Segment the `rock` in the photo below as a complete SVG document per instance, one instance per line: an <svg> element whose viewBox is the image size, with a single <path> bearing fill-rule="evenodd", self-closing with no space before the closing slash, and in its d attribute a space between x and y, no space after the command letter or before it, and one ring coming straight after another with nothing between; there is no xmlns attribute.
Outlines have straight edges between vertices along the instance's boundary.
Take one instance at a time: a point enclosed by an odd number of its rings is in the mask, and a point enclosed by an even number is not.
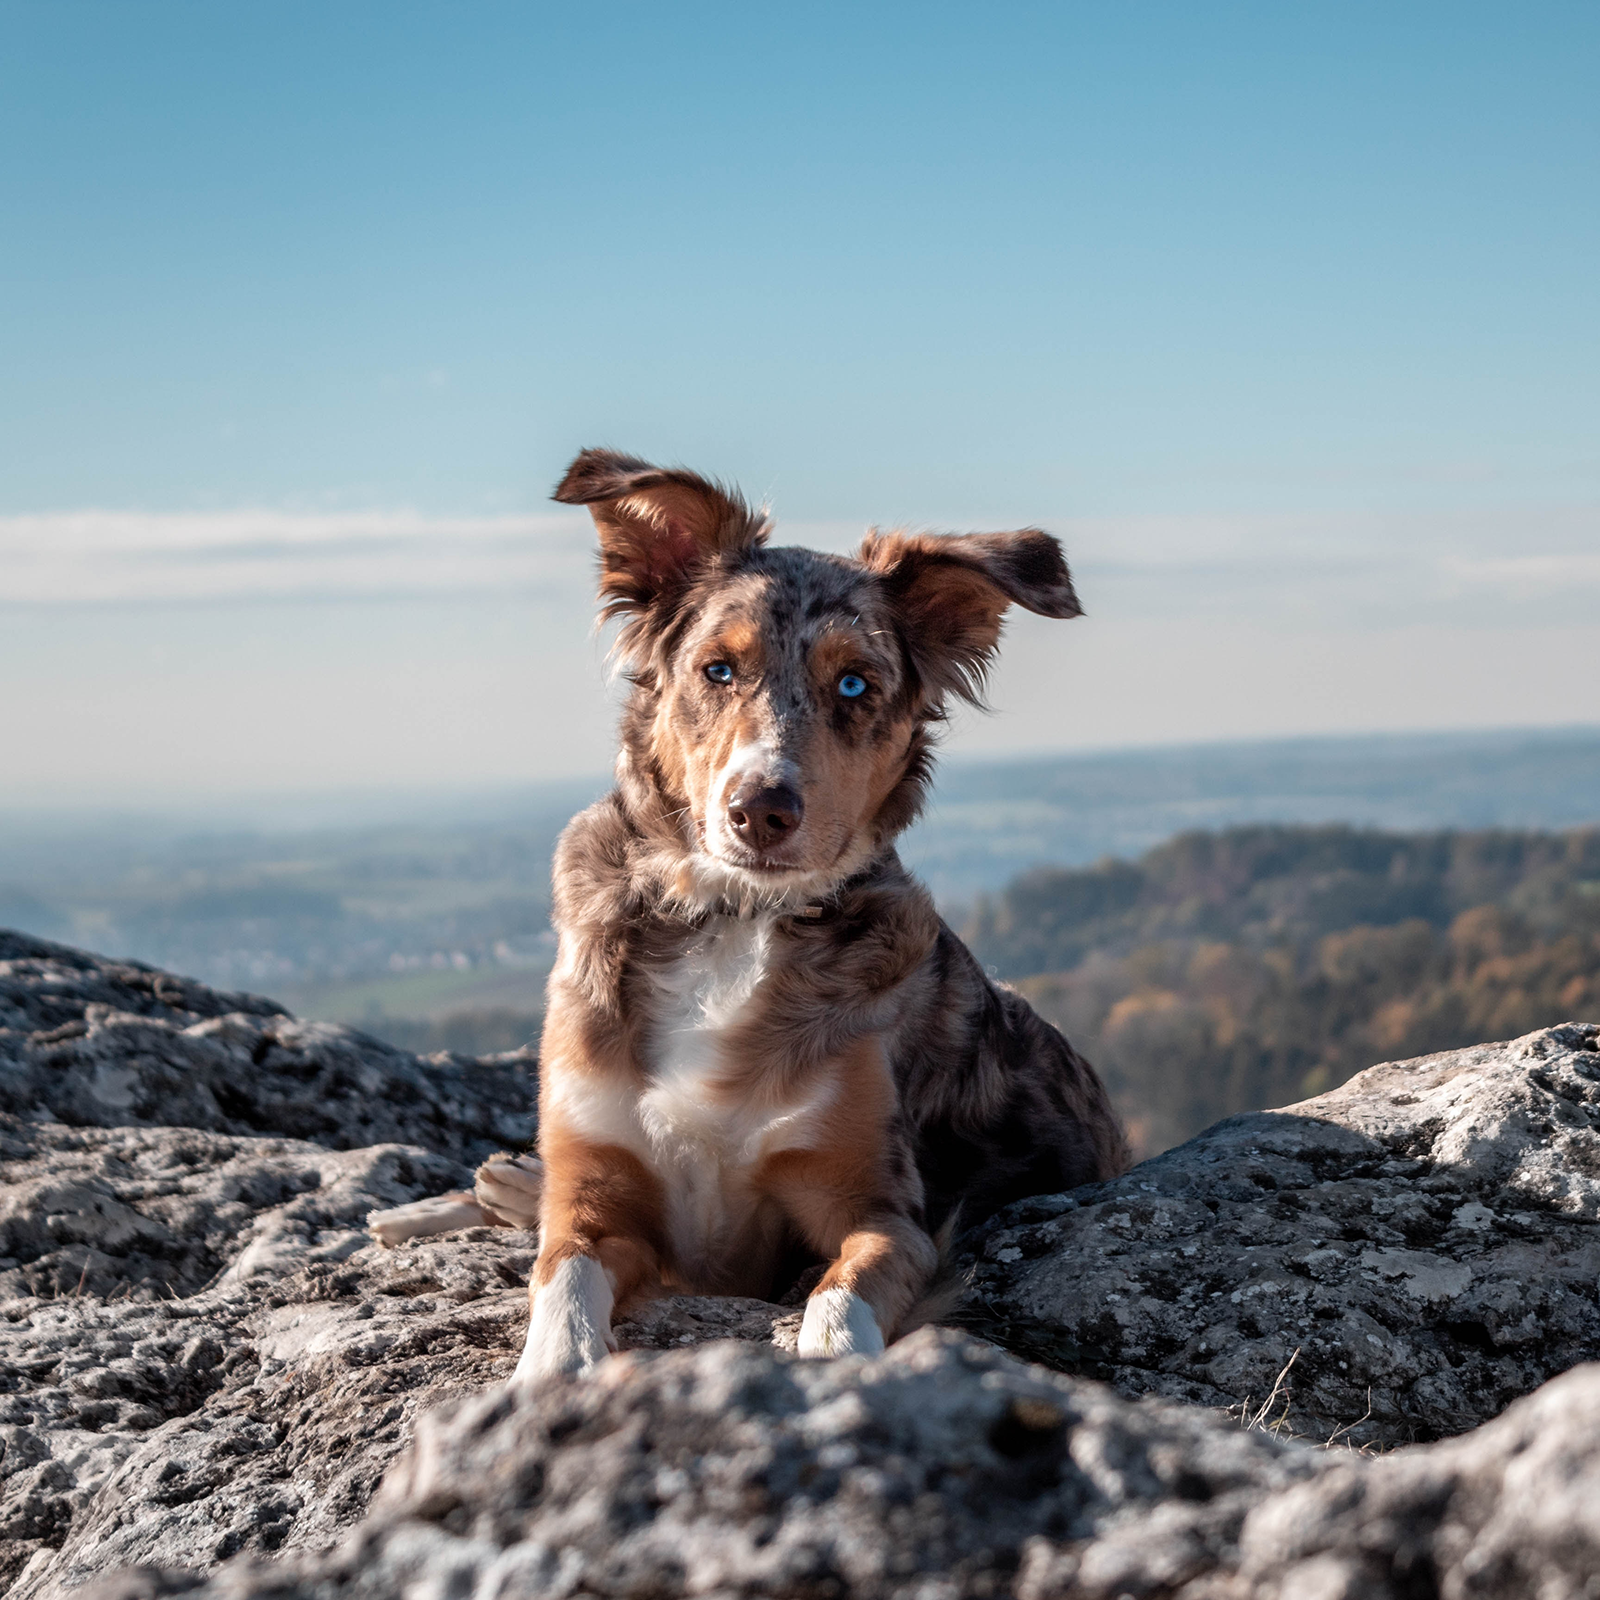
<svg viewBox="0 0 1600 1600"><path fill-rule="evenodd" d="M185 1129L93 1129L8 1118L0 1127L6 1186L0 1205L0 1304L38 1298L187 1297L211 1285L286 1274L314 1262L335 1261L371 1244L363 1222L376 1197L413 1197L464 1181L471 1171L461 1163L412 1146L382 1145L342 1153L297 1140L231 1137Z"/></svg>
<svg viewBox="0 0 1600 1600"><path fill-rule="evenodd" d="M380 1251L364 1230L367 1212L469 1184L476 1159L532 1128L532 1061L524 1057L418 1059L343 1029L296 1024L272 1004L10 934L0 934L0 1474L0 1585L21 1600L121 1565L207 1566L239 1552L326 1546L358 1516L423 1409L492 1387L509 1375L522 1343L533 1238L486 1228ZM793 1340L795 1313L756 1302L664 1300L617 1330L623 1347L733 1337ZM313 1139L273 1135L308 1128Z"/></svg>
<svg viewBox="0 0 1600 1600"><path fill-rule="evenodd" d="M661 1299L639 1307L613 1328L621 1350L665 1350L720 1339L753 1340L791 1352L796 1351L803 1310L788 1309L761 1301L732 1297L684 1297Z"/></svg>
<svg viewBox="0 0 1600 1600"><path fill-rule="evenodd" d="M131 962L113 962L28 936L0 931L0 1111L50 1118L79 1127L177 1126L226 1134L277 1134L346 1150L384 1143L412 1143L475 1164L497 1149L526 1147L536 1132L534 1055L524 1051L478 1060L443 1054L421 1060L345 1027L295 1021L272 1001L222 992Z"/></svg>
<svg viewBox="0 0 1600 1600"><path fill-rule="evenodd" d="M180 1564L220 1560L237 1550L324 1544L360 1512L418 1410L450 1392L470 1394L508 1372L525 1316L524 1280L534 1252L527 1236L487 1230L440 1244L381 1253L361 1230L366 1211L461 1180L460 1164L410 1145L338 1153L296 1140L238 1138L178 1129L80 1129L11 1119L5 1130L5 1298L0 1336L0 1580L33 1563L14 1594L46 1593L80 1575L142 1558Z"/></svg>
<svg viewBox="0 0 1600 1600"><path fill-rule="evenodd" d="M1110 1183L1018 1203L969 1240L975 1275L962 1321L1020 1354L1111 1382L1120 1390L1224 1407L1261 1406L1293 1356L1271 1412L1298 1434L1388 1445L1455 1434L1486 1421L1557 1373L1600 1355L1600 1027L1567 1024L1520 1039L1371 1068L1335 1091L1280 1111L1234 1117Z"/></svg>
<svg viewBox="0 0 1600 1600"><path fill-rule="evenodd" d="M493 1381L516 1352L533 1241L499 1232L444 1251L377 1252L365 1231L366 1212L469 1183L473 1164L491 1151L532 1138L535 1089L531 1057L417 1059L347 1029L295 1022L275 1004L13 934L0 934L0 1408L0 1583L33 1563L18 1595L149 1552L170 1562L328 1539L360 1511L418 1408ZM311 1407L292 1437L283 1422Z"/></svg>
<svg viewBox="0 0 1600 1600"><path fill-rule="evenodd" d="M416 1596L831 1595L859 1600L1159 1596L1177 1600L1408 1600L1419 1595L1560 1599L1589 1595L1600 1564L1600 1367L1573 1372L1468 1438L1375 1459L1278 1440L1210 1410L1122 1399L1104 1386L1027 1366L956 1332L923 1330L876 1358L803 1363L757 1345L728 1344L616 1361L593 1381L555 1380L528 1394L482 1396L422 1421L416 1446L391 1474L369 1515L334 1553L280 1564L238 1563L194 1587L195 1573L127 1573L89 1591L94 1600L134 1600L186 1591L199 1600L396 1600Z"/></svg>
<svg viewBox="0 0 1600 1600"><path fill-rule="evenodd" d="M363 1231L366 1213L463 1185L482 1154L527 1140L535 1112L532 1058L412 1057L345 1029L295 1023L270 1002L0 933L0 1586L35 1600L103 1579L108 1594L209 1593L467 1593L535 1582L556 1592L669 1592L675 1582L798 1593L1154 1593L1218 1596L1417 1594L1428 1571L1461 1595L1584 1593L1566 1580L1591 1553L1578 1514L1593 1498L1596 1372L1585 1367L1464 1438L1368 1458L1289 1439L1391 1442L1461 1432L1600 1348L1597 1336L1600 1029L1573 1027L1370 1072L1319 1101L1229 1122L1107 1186L1021 1203L967 1241L976 1276L963 1316L992 1342L929 1330L868 1364L792 1362L797 1311L756 1301L673 1299L642 1308L616 1331L626 1353L594 1384L559 1384L514 1402L498 1391L522 1345L533 1237L484 1228L380 1251ZM1074 1372L1024 1367L994 1343ZM1245 1396L1264 1427L1240 1429Z"/></svg>
<svg viewBox="0 0 1600 1600"><path fill-rule="evenodd" d="M1553 1381L1473 1433L1439 1444L1406 1449L1372 1460L1332 1452L1332 1465L1303 1485L1258 1504L1241 1529L1239 1589L1254 1600L1405 1600L1414 1595L1442 1595L1452 1600L1536 1597L1541 1600L1577 1600L1600 1592L1600 1367L1589 1364Z"/></svg>
<svg viewBox="0 0 1600 1600"><path fill-rule="evenodd" d="M1080 1560L1119 1584L1138 1565L1175 1582L1217 1563L1261 1495L1296 1484L1316 1470L1314 1456L1193 1409L1134 1406L1097 1385L1029 1368L963 1335L924 1330L877 1359L801 1362L757 1345L723 1344L613 1363L596 1382L555 1381L526 1396L488 1395L423 1425L417 1446L391 1478L371 1516L334 1556L287 1571L256 1567L230 1573L197 1593L226 1595L575 1594L957 1595L998 1592L1012 1580L1022 1595L1038 1593L1041 1566L1056 1587L1061 1549L1086 1544ZM1156 1548L1143 1528L1126 1548L1116 1529L1159 1507L1167 1514Z"/></svg>
<svg viewBox="0 0 1600 1600"><path fill-rule="evenodd" d="M51 1173L7 1185L6 1246L40 1253L7 1271L0 1338L0 1582L29 1568L10 1593L20 1600L122 1565L209 1566L241 1551L315 1549L331 1543L359 1514L423 1410L496 1387L509 1377L522 1343L533 1237L488 1227L381 1251L361 1229L366 1212L462 1182L461 1167L419 1148L389 1145L343 1153L292 1140L246 1139L167 1129L85 1130L13 1120L5 1130L6 1174ZM622 1347L666 1348L703 1339L795 1337L799 1314L751 1301L660 1301L617 1329Z"/></svg>

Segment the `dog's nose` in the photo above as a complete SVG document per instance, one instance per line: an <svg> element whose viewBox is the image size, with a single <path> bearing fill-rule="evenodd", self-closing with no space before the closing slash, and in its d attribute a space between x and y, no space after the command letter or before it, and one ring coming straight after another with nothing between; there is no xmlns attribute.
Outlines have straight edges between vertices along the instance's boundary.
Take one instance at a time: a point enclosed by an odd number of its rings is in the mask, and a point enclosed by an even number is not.
<svg viewBox="0 0 1600 1600"><path fill-rule="evenodd" d="M730 798L728 809L729 824L736 837L755 850L764 852L786 841L800 826L803 813L803 803L798 793L786 784L744 791L743 787Z"/></svg>

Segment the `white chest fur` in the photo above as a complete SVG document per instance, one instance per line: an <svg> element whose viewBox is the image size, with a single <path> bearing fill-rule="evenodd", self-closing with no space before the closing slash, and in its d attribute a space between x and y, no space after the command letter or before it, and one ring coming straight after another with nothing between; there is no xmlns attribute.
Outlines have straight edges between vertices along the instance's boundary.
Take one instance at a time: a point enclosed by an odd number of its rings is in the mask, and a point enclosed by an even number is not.
<svg viewBox="0 0 1600 1600"><path fill-rule="evenodd" d="M681 1128L698 1142L714 1132L712 1122L737 1121L726 1112L714 1112L707 1091L711 1079L723 1070L722 1039L750 1005L768 972L773 935L772 918L714 918L685 953L655 976L658 995L650 1064L653 1086L643 1097L641 1109L653 1138L668 1138L672 1129Z"/></svg>
<svg viewBox="0 0 1600 1600"><path fill-rule="evenodd" d="M745 1177L758 1161L777 1150L805 1145L815 1114L831 1095L831 1086L796 1103L775 1105L764 1095L729 1095L727 1078L744 1064L730 1058L729 1034L761 1000L761 988L771 974L778 940L774 917L714 918L682 957L656 975L658 997L647 1088L637 1103L638 1122L650 1148L651 1163L668 1190L672 1229L681 1257L691 1260L730 1243L749 1198L743 1191Z"/></svg>
<svg viewBox="0 0 1600 1600"><path fill-rule="evenodd" d="M552 1073L547 1088L550 1109L578 1136L635 1152L662 1184L678 1268L687 1281L703 1281L711 1293L722 1269L761 1233L765 1210L754 1179L760 1162L780 1150L811 1148L821 1135L821 1117L838 1091L831 1075L808 1083L801 1095L781 1102L756 1086L739 1090L733 1080L752 1063L735 1058L734 1031L764 1002L762 992L783 952L775 917L713 918L679 959L655 972L643 1089L623 1089L614 1078L597 1078L581 1073Z"/></svg>

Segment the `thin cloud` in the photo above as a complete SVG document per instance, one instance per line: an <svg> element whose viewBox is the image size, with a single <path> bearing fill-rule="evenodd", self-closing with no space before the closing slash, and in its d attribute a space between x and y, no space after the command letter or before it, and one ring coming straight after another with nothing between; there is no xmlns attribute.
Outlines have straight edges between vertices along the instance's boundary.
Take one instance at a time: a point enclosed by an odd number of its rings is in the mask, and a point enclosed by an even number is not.
<svg viewBox="0 0 1600 1600"><path fill-rule="evenodd" d="M317 512L243 509L220 512L147 513L94 510L0 517L0 605L46 607L173 602L415 599L523 595L587 608L592 590L593 532L587 515L570 510L511 516L431 517L410 511ZM1131 618L1205 611L1293 616L1339 608L1348 623L1383 624L1518 602L1590 606L1600 581L1600 511L1582 507L1507 514L1372 516L1072 518L1047 523L1063 538L1092 616ZM778 521L775 541L852 550L863 529L857 523Z"/></svg>
<svg viewBox="0 0 1600 1600"><path fill-rule="evenodd" d="M474 518L430 518L411 512L305 513L249 509L214 513L134 513L98 510L0 517L0 602L40 606L212 600L367 598L513 592L586 585L593 544L587 517L562 513Z"/></svg>
<svg viewBox="0 0 1600 1600"><path fill-rule="evenodd" d="M1498 558L1453 561L1449 566L1453 574L1463 585L1489 586L1502 591L1513 591L1530 598L1568 592L1574 589L1600 590L1600 551L1584 552L1579 551Z"/></svg>

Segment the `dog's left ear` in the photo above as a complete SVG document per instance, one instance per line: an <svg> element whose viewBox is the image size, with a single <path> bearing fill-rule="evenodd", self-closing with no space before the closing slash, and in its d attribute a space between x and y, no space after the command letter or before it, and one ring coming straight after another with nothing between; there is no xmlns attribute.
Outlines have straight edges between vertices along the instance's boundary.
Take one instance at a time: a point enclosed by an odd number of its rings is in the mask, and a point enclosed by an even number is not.
<svg viewBox="0 0 1600 1600"><path fill-rule="evenodd" d="M1000 637L1003 614L1012 602L1045 617L1072 618L1082 614L1059 541L1039 529L1026 529L1016 532L954 536L868 532L858 558L881 579L906 621L906 640L918 672L934 701L951 692L981 706L984 680Z"/></svg>
<svg viewBox="0 0 1600 1600"><path fill-rule="evenodd" d="M589 449L577 456L551 497L562 503L588 505L599 535L601 566L599 586L603 618L641 614L684 590L696 571L721 555L754 547L766 538L767 519L751 510L738 494L682 469L665 469L610 451Z"/></svg>

